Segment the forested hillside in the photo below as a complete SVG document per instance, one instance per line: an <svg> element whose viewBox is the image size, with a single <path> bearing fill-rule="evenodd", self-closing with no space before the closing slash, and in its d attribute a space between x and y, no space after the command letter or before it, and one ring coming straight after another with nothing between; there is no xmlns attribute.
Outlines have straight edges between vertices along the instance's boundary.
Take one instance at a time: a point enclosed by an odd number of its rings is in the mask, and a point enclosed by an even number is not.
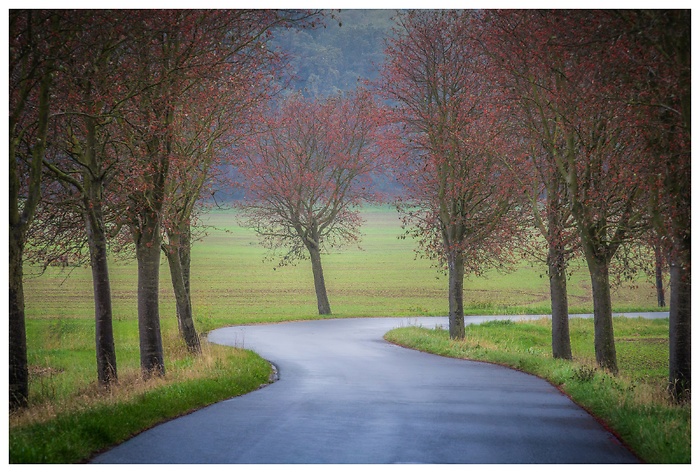
<svg viewBox="0 0 700 473"><path fill-rule="evenodd" d="M298 90L308 97L320 97L355 88L359 80L376 78L378 65L383 61L385 39L391 32L396 12L392 10L343 10L333 12L333 19L328 12L326 26L313 29L292 29L276 32L272 46L285 51L290 55L290 68L293 75L290 90Z"/></svg>

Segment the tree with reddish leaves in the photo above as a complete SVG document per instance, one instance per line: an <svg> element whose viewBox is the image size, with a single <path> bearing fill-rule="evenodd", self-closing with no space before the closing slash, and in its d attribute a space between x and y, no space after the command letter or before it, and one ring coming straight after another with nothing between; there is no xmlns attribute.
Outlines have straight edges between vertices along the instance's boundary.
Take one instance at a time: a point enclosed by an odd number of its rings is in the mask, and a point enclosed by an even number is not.
<svg viewBox="0 0 700 473"><path fill-rule="evenodd" d="M112 306L108 262L108 240L119 231L118 216L120 209L119 198L121 186L118 176L121 171L119 128L117 124L123 104L137 91L124 83L120 60L126 42L125 38L128 12L122 11L58 11L63 29L71 34L66 37L64 46L70 53L61 58L59 71L54 75L58 88L55 94L57 104L52 135L52 153L44 161L48 176L57 182L47 189L62 190L51 193L34 235L35 244L50 238L48 244L35 246L39 249L49 248L53 253L63 251L66 258L80 258L81 249L87 244L92 275L95 306L95 337L98 382L105 387L117 381L116 357L112 323ZM71 224L70 213L82 219L81 232L66 226ZM71 209L57 215L54 211L59 209ZM55 245L56 238L60 240L61 245Z"/></svg>
<svg viewBox="0 0 700 473"><path fill-rule="evenodd" d="M222 80L236 80L234 73L241 56L263 65L269 56L265 43L273 28L301 24L314 17L316 13L258 10L160 10L134 12L130 21L130 31L138 41L131 42L131 48L125 53L122 64L131 84L140 84L140 92L129 103L121 121L125 141L129 149L129 174L125 177L129 184L126 219L134 240L138 264L138 306L142 372L146 376L164 374L164 366L158 302L160 252L162 248L162 228L176 228L167 221L166 208L171 179L184 175L173 172L195 155L177 154L184 140L192 138L179 127L187 113L199 109L187 106L186 100L198 92L215 93L214 84Z"/></svg>
<svg viewBox="0 0 700 473"><path fill-rule="evenodd" d="M507 124L508 130L499 141L499 148L504 150L512 178L522 187L523 206L531 211L532 228L546 241L545 261L548 269L552 318L552 353L555 358L572 359L569 325L567 282L567 267L570 259L579 247L568 197L568 187L557 166L555 157L562 147L563 128L561 122L547 105L547 99L540 90L537 81L538 74L550 67L547 56L529 52L538 34L537 23L530 24L527 13L488 11L485 16L486 32L481 43L489 60L487 70L492 81L498 85L504 93L504 100L508 105L501 120ZM541 258L540 238L534 237L524 242L529 254ZM551 77L550 91L556 88L557 77Z"/></svg>
<svg viewBox="0 0 700 473"><path fill-rule="evenodd" d="M42 187L42 165L46 153L55 84L53 78L62 42L58 19L54 12L41 10L11 10L9 21L9 180L9 375L9 407L14 409L26 406L29 394L23 279L23 260L27 233L41 199Z"/></svg>
<svg viewBox="0 0 700 473"><path fill-rule="evenodd" d="M123 180L127 183L125 199L126 206L124 218L134 241L138 266L137 289L139 336L141 367L144 377L163 375L165 370L158 304L162 209L165 198L165 185L169 174L171 145L173 137L170 126L178 103L177 98L182 91L177 89L178 83L175 72L181 67L186 70L186 61L179 62L178 22L183 13L172 11L140 11L134 13L130 22L130 33L135 39L129 45L122 58L127 83L136 84L140 90L127 104L121 118L122 134L129 151L125 157L129 160Z"/></svg>
<svg viewBox="0 0 700 473"><path fill-rule="evenodd" d="M259 132L237 151L239 158L236 162L243 181L246 194L241 206L246 226L253 228L262 238L263 245L272 250L285 249L282 264L309 257L311 261L319 315L331 315L331 308L326 289L321 260L322 252L342 244L359 241L361 221L358 208L362 203L374 201L375 196L370 187L370 174L381 167L379 149L377 145L377 110L368 92L360 90L347 97L337 96L319 101L308 100L298 95L287 98L267 118L260 126Z"/></svg>
<svg viewBox="0 0 700 473"><path fill-rule="evenodd" d="M413 11L399 18L400 25L395 37L389 41L380 89L385 97L396 104L393 113L393 119L403 151L394 155L395 163L407 194L403 208L404 221L428 255L441 261L447 267L449 279L449 322L451 339L464 339L463 283L465 274L479 274L489 267L502 265L508 255L507 248L518 226L512 221L515 189L512 180L505 178L507 170L500 156L491 144L501 129L494 119L498 114L497 89L482 78L485 57L479 47L480 13L467 11Z"/></svg>
<svg viewBox="0 0 700 473"><path fill-rule="evenodd" d="M511 178L522 187L521 204L523 209L529 209L533 235L522 242L522 252L526 258L544 262L547 268L547 274L549 279L552 327L552 357L571 360L572 356L569 323L567 283L567 269L572 258L579 254L579 246L572 215L568 205L566 185L551 161L551 144L530 136L521 136L517 139L512 139L513 135L508 136L509 143L503 149L510 149L511 153L506 156ZM515 118L519 114L513 109L509 118ZM542 237L546 243L546 248L541 245ZM527 138L534 138L531 142Z"/></svg>
<svg viewBox="0 0 700 473"><path fill-rule="evenodd" d="M594 305L595 349L598 364L616 374L617 370L610 291L610 265L618 249L631 241L645 229L647 223L644 183L641 177L646 158L636 126L634 112L629 104L631 89L627 80L630 63L625 57L630 43L624 39L621 22L613 16L601 11L553 12L531 11L505 11L493 15L494 37L507 36L509 42L501 42L503 49L496 59L508 69L523 109L536 117L522 122L522 135L545 144L549 165L556 170L566 196L591 277Z"/></svg>
<svg viewBox="0 0 700 473"><path fill-rule="evenodd" d="M269 37L262 34L276 17L281 22L282 16L271 16L265 12L248 12L236 11L223 17L229 24L227 49L220 51L219 57L212 58L209 71L179 97L180 108L172 123L175 137L172 143L172 164L167 184L165 205L163 211L163 240L161 246L168 260L170 275L175 295L179 330L189 350L194 353L200 352L199 338L194 326L190 286L190 257L192 241L192 227L196 221L200 196L208 181L213 179L212 170L223 163L224 151L248 132L254 110L266 102L274 90L275 79L279 74L278 68L283 64L282 57L263 46Z"/></svg>
<svg viewBox="0 0 700 473"><path fill-rule="evenodd" d="M200 197L210 182L216 179L215 170L225 165L224 159L226 151L249 133L257 109L266 102L273 91L276 68L280 63L272 53L266 58L248 56L245 51L236 56L235 67L226 67L220 78L212 82L205 88L201 86L189 90L182 101L182 110L173 124L178 137L173 146L174 166L167 184L166 199L164 210L162 249L168 261L175 298L179 330L190 352L197 353L201 351L198 336L194 326L190 286L191 246L193 242L192 229L198 219Z"/></svg>
<svg viewBox="0 0 700 473"><path fill-rule="evenodd" d="M630 77L634 92L631 103L638 112L639 127L646 145L646 151L651 158L643 171L647 185L645 190L650 196L650 211L655 232L670 264L669 377L669 391L675 400L682 402L690 399L691 381L691 189L691 69L690 10L630 10L613 13L624 23L626 36L629 40Z"/></svg>

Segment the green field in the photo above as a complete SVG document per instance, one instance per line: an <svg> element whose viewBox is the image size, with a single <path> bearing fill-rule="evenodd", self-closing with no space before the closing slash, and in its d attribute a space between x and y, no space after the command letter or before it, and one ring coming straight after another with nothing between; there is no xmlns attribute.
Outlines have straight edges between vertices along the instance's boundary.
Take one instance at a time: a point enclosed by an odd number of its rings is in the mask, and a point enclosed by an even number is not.
<svg viewBox="0 0 700 473"><path fill-rule="evenodd" d="M225 325L270 322L318 317L310 263L304 260L295 266L278 267L252 231L238 226L234 210L217 210L205 215L206 236L192 247L192 289L196 328L203 333ZM324 256L324 272L334 317L416 316L446 316L448 309L446 276L437 270L431 261L415 257L416 241L398 238L402 233L397 213L390 206L364 209L365 226L361 248L349 247ZM29 362L35 373L50 373L60 378L94 373L94 334L92 286L90 268L50 268L41 277L37 268L27 267L25 282ZM507 274L493 272L482 278L471 278L465 282L465 312L471 314L549 313L548 284L544 267L523 262L518 269ZM114 260L110 268L114 309L114 325L119 368L138 368L138 346L134 340L137 321L136 300L136 261ZM620 312L656 310L655 290L649 282L643 279L616 289L613 294L613 308ZM175 309L167 262L163 258L161 269L161 317L165 341L177 344ZM569 279L570 312L592 313L590 282L585 267L578 266ZM59 388L51 387L47 395Z"/></svg>
<svg viewBox="0 0 700 473"><path fill-rule="evenodd" d="M194 251L193 284L195 308L205 325L207 318L215 319L215 325L314 316L316 305L310 263L302 260L297 266L277 268L275 261L262 262L267 254L251 231L237 227L234 214L230 212L214 212L208 216L208 223L221 230L211 231L204 243L197 246ZM427 315L445 316L448 312L447 293L447 277L436 269L432 261L415 257L417 243L412 239L398 239L402 232L397 213L388 207L365 209L362 248L349 247L324 256L324 273L334 315L342 317ZM464 301L466 314L550 313L549 288L544 266L522 263L517 270L508 274L490 272L483 278L471 278L465 282ZM617 288L613 296L614 309L622 312L656 309L656 293L650 282L641 280ZM589 276L585 267L578 263L568 284L571 312L588 313L593 311Z"/></svg>
<svg viewBox="0 0 700 473"><path fill-rule="evenodd" d="M214 212L208 216L208 223L215 227L203 243L196 246L194 251L193 278L194 303L201 322L206 325L211 318L215 325L314 316L316 307L310 263L302 260L297 266L278 268L274 261L262 262L268 253L257 244L257 238L251 231L237 227L234 214L230 212ZM434 267L432 262L415 256L416 241L397 238L402 232L397 214L388 207L365 210L364 236L360 249L351 247L324 256L324 272L334 315L344 317L424 315L447 315L447 278ZM524 262L516 271L508 274L489 272L485 278L472 278L465 282L465 311L472 314L549 313L548 282L543 265L532 266ZM655 291L649 282L640 281L617 289L613 297L615 309L619 311L655 310ZM571 312L593 312L589 277L585 268L578 264L569 283Z"/></svg>
<svg viewBox="0 0 700 473"><path fill-rule="evenodd" d="M215 211L205 216L207 235L194 245L192 260L192 286L194 310L199 329L205 331L222 325L315 317L316 305L310 262L302 261L296 266L277 267L276 261L265 260L269 253L258 244L258 239L252 231L238 227L234 211ZM402 232L396 212L387 207L366 209L363 213L365 220L361 248L349 247L324 256L324 273L334 316L345 317L431 315L447 315L447 278L434 267L432 262L415 256L416 241L397 238ZM507 274L492 272L481 278L471 278L465 281L465 311L469 314L549 313L548 283L544 265L522 264L514 271ZM83 318L92 314L91 274L87 267L71 270L51 269L41 277L26 279L28 319L33 320ZM136 315L136 262L117 262L112 263L111 272L116 322L132 320ZM656 310L655 290L649 281L642 280L616 288L613 294L613 308L619 312ZM574 268L569 281L570 312L592 313L590 282L586 269L580 264ZM163 259L161 276L162 316L165 321L174 318L174 305L167 264ZM29 268L27 274L37 273Z"/></svg>

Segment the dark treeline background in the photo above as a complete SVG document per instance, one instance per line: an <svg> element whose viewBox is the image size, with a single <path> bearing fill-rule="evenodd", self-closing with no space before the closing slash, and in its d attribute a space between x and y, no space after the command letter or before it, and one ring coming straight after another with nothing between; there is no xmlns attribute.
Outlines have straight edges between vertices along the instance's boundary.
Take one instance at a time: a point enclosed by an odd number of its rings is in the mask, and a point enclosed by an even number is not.
<svg viewBox="0 0 700 473"><path fill-rule="evenodd" d="M272 46L286 51L291 57L290 65L293 76L288 92L301 91L306 97L322 97L354 89L362 79L376 79L378 67L384 59L385 38L389 35L394 24L393 18L396 14L396 10L342 10L327 12L325 27L313 29L290 29L276 33Z"/></svg>

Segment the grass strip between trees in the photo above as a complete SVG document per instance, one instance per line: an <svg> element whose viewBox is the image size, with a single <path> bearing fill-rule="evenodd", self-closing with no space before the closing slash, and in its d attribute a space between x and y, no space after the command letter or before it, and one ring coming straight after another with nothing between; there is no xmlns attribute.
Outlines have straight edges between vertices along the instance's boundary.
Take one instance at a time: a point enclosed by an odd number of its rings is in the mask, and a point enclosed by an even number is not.
<svg viewBox="0 0 700 473"><path fill-rule="evenodd" d="M64 464L85 462L96 454L164 421L169 420L214 403L255 390L269 381L271 370L270 364L251 351L225 347L210 347L213 354L194 361L188 370L175 370L166 374L165 379L154 379L145 383L132 374L132 381L120 379L120 385L113 390L126 392L120 393L116 392L112 399L89 403L80 409L63 412L42 422L31 422L11 428L9 439L10 463L53 463Z"/></svg>
<svg viewBox="0 0 700 473"><path fill-rule="evenodd" d="M392 330L385 335L386 340L405 347L443 356L495 363L533 374L548 381L597 418L614 433L643 461L649 463L691 463L691 405L675 406L668 402L665 391L663 368L653 369L655 365L668 367L668 351L657 347L667 345L668 321L615 318L620 375L614 377L596 367L593 355L593 337L586 334L594 329L592 320L571 320L571 332L574 361L555 360L550 355L551 334L548 338L548 321L524 322L496 321L467 327L465 339L461 341L451 340L447 331L439 328L405 327Z"/></svg>

